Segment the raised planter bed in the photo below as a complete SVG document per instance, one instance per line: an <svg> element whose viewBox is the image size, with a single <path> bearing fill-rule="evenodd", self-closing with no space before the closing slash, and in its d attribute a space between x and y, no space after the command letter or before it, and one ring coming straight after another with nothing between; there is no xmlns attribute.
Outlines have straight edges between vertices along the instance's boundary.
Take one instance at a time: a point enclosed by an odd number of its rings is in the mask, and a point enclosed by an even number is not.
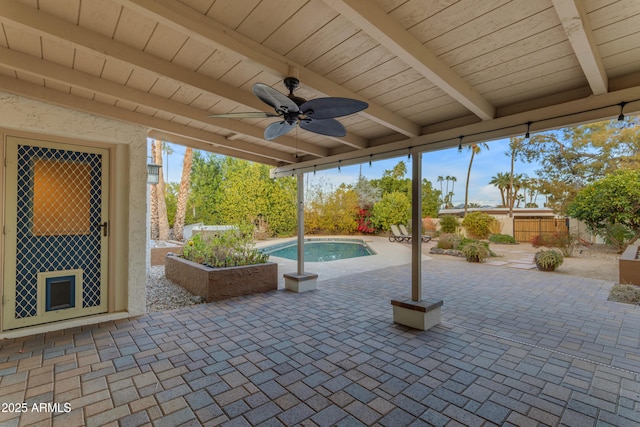
<svg viewBox="0 0 640 427"><path fill-rule="evenodd" d="M181 242L173 241L153 241L150 249L151 259L151 266L155 266L164 265L165 263L166 256L168 253L181 254L183 249L183 245Z"/></svg>
<svg viewBox="0 0 640 427"><path fill-rule="evenodd" d="M638 259L638 255L639 245L629 245L627 248L619 258L619 282L622 284L632 284L640 286L640 259Z"/></svg>
<svg viewBox="0 0 640 427"><path fill-rule="evenodd" d="M277 268L277 263L270 262L255 265L223 268L212 268L186 260L174 255L167 255L165 265L165 276L170 280L191 292L204 298L206 302L212 302L234 297L276 290L278 285Z"/></svg>

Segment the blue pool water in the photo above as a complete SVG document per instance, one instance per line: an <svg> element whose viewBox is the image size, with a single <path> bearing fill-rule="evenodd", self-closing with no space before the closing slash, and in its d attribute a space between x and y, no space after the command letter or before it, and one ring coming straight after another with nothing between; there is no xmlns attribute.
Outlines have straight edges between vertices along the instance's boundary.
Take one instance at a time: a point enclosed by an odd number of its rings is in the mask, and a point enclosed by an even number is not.
<svg viewBox="0 0 640 427"><path fill-rule="evenodd" d="M305 239L304 250L304 260L308 262L325 262L344 259L374 255L376 253L369 248L363 240L355 239ZM293 260L297 260L297 241L293 241L262 248L261 251L273 256L285 258Z"/></svg>

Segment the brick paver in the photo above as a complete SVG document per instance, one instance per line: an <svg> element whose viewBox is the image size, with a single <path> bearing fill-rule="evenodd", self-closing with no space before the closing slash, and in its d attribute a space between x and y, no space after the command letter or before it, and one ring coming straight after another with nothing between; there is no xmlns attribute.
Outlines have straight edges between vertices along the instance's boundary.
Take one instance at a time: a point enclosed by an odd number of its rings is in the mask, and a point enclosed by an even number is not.
<svg viewBox="0 0 640 427"><path fill-rule="evenodd" d="M0 412L0 425L111 425L253 425L449 425L640 425L640 307L606 301L612 282L515 269L430 259L423 264L424 294L444 299L443 324L423 333L393 324L390 300L410 296L410 266L397 266L318 282L318 291L302 294L279 291L65 331L0 342L0 402L27 402L28 413ZM57 408L46 408L46 403L64 405ZM31 408L44 403L41 413Z"/></svg>

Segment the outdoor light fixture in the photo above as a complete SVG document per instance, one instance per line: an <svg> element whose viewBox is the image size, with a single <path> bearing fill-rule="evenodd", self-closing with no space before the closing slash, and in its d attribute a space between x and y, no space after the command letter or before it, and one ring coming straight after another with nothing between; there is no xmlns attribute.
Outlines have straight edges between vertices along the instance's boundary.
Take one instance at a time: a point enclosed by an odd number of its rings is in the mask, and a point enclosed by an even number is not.
<svg viewBox="0 0 640 427"><path fill-rule="evenodd" d="M527 122L527 130L525 135L525 139L529 139L530 137L530 125L533 123L531 122Z"/></svg>
<svg viewBox="0 0 640 427"><path fill-rule="evenodd" d="M148 175L147 182L148 183L153 185L158 184L159 180L160 168L161 166L157 164L152 163L148 163L150 164L147 164L147 171Z"/></svg>
<svg viewBox="0 0 640 427"><path fill-rule="evenodd" d="M462 152L462 144L463 136L460 136L459 139L458 152Z"/></svg>
<svg viewBox="0 0 640 427"><path fill-rule="evenodd" d="M618 121L624 121L625 119L625 117L623 113L624 106L626 105L626 102L623 102L619 104L621 108L620 109L620 115L618 117Z"/></svg>

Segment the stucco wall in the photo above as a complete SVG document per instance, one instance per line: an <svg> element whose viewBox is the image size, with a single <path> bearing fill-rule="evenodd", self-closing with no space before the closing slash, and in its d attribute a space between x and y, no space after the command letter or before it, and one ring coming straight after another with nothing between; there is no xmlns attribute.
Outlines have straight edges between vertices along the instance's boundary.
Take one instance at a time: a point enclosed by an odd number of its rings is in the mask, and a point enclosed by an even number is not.
<svg viewBox="0 0 640 427"><path fill-rule="evenodd" d="M74 143L85 141L101 145L109 144L111 148L111 182L114 208L111 219L113 226L110 247L112 283L117 287L111 306L111 311L126 311L130 316L146 312L145 289L146 279L145 262L148 246L146 231L147 189L146 179L147 147L146 139L147 130L142 127L49 104L12 94L0 92L0 132L5 135L25 136L36 139L64 142L72 139ZM3 165L0 165L0 177L4 174ZM0 214L5 210L0 201Z"/></svg>

